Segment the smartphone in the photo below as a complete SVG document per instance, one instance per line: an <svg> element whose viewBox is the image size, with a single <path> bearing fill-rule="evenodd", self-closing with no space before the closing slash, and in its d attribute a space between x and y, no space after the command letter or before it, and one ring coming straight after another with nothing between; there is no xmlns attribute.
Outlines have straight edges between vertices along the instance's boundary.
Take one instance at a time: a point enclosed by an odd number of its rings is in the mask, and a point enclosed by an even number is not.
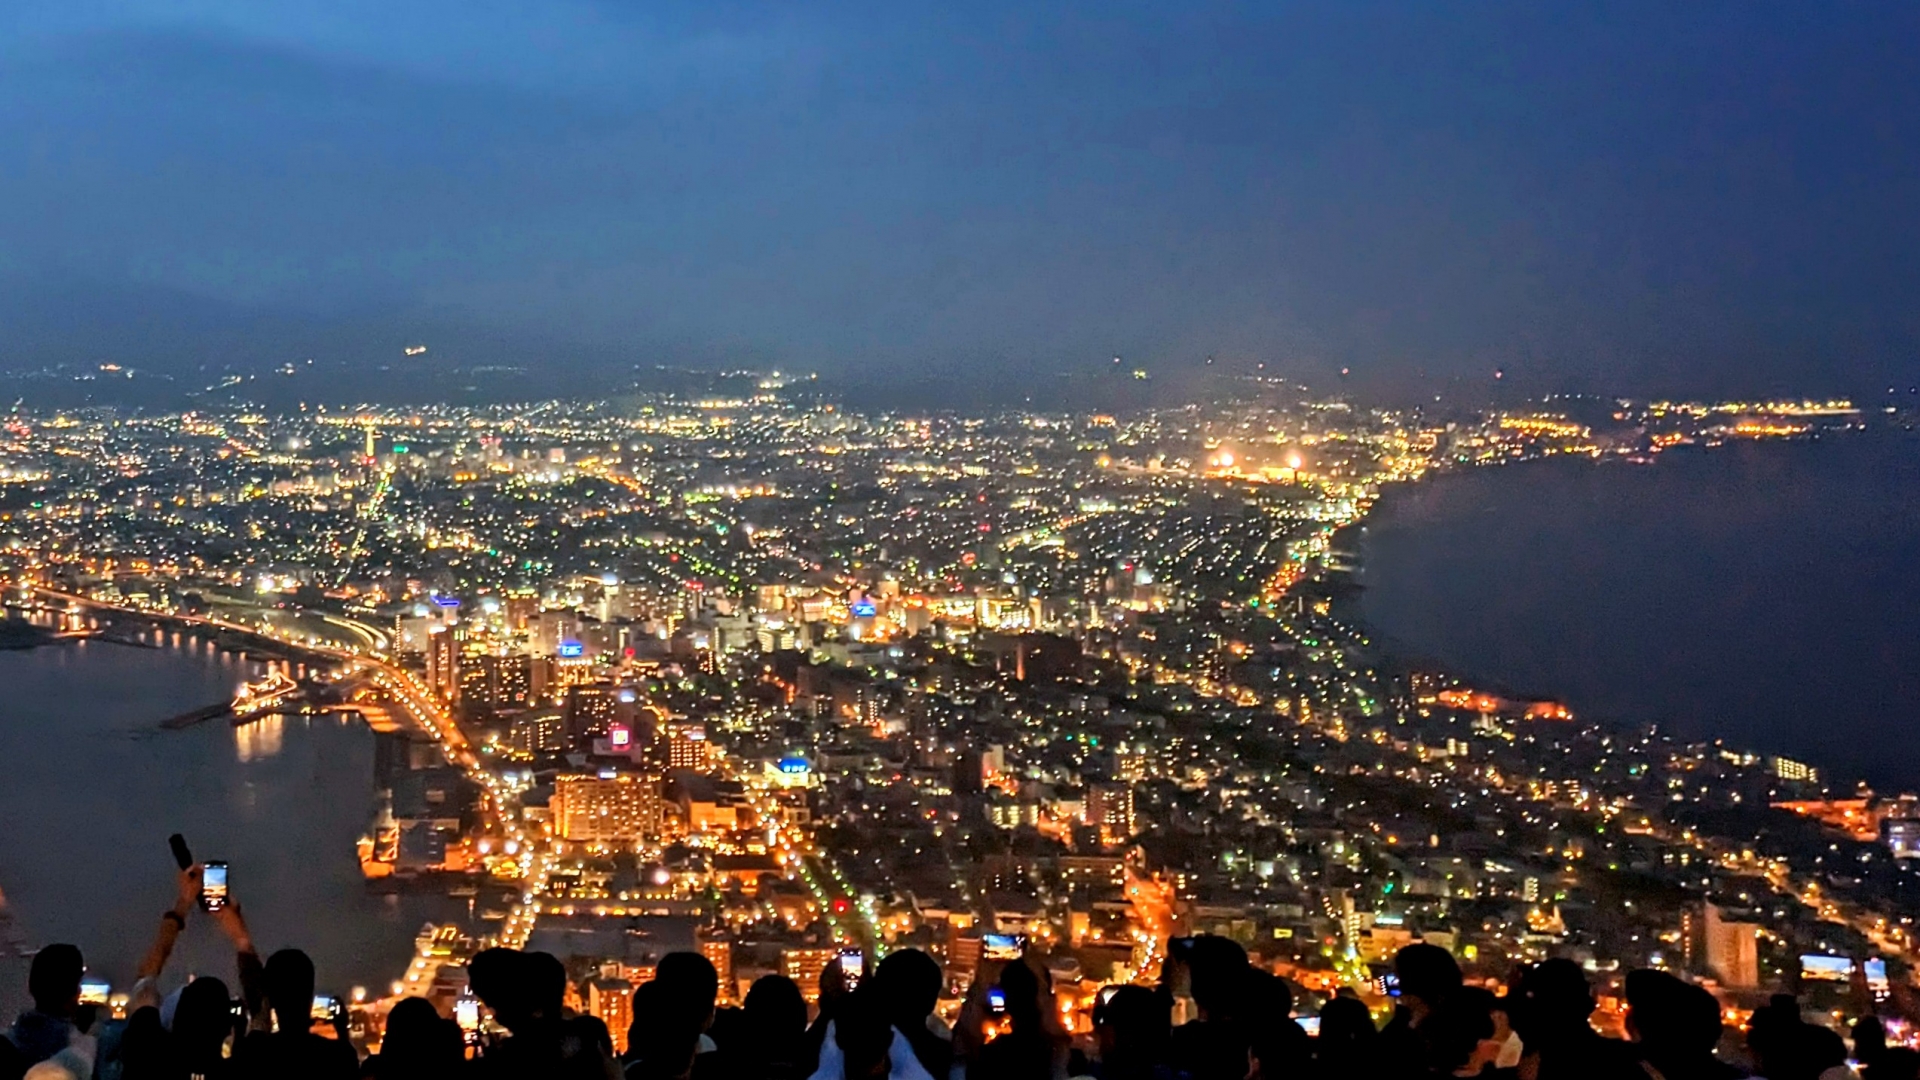
<svg viewBox="0 0 1920 1080"><path fill-rule="evenodd" d="M343 1007L339 998L327 995L317 995L312 1006L311 1015L314 1020L330 1022L339 1018L343 1013Z"/></svg>
<svg viewBox="0 0 1920 1080"><path fill-rule="evenodd" d="M1381 992L1390 997L1397 998L1401 995L1400 981L1396 973L1387 973L1379 978L1379 985Z"/></svg>
<svg viewBox="0 0 1920 1080"><path fill-rule="evenodd" d="M1023 956L1027 945L1026 935L1012 934L987 934L982 936L982 955L984 959L1004 961L1017 960Z"/></svg>
<svg viewBox="0 0 1920 1080"><path fill-rule="evenodd" d="M1321 1021L1319 1016L1304 1016L1295 1018L1299 1026L1311 1037L1317 1037L1320 1033Z"/></svg>
<svg viewBox="0 0 1920 1080"><path fill-rule="evenodd" d="M110 984L104 980L91 978L83 978L80 984L80 992L79 1001L84 1004L104 1005L108 1003L111 991Z"/></svg>
<svg viewBox="0 0 1920 1080"><path fill-rule="evenodd" d="M1168 941L1168 954L1170 959L1183 963L1187 962L1191 954L1193 943L1193 937L1171 937Z"/></svg>
<svg viewBox="0 0 1920 1080"><path fill-rule="evenodd" d="M200 897L200 905L204 911L218 911L228 904L228 863L215 860L206 862L204 867Z"/></svg>
<svg viewBox="0 0 1920 1080"><path fill-rule="evenodd" d="M842 949L838 955L837 961L843 976L846 988L851 991L856 988L864 976L864 953L857 949Z"/></svg>
<svg viewBox="0 0 1920 1080"><path fill-rule="evenodd" d="M477 1035L480 1025L480 1004L477 998L469 994L463 994L454 1003L454 1018L460 1029L470 1037Z"/></svg>
<svg viewBox="0 0 1920 1080"><path fill-rule="evenodd" d="M170 836L168 841L174 859L180 870L185 871L191 868L193 859L182 834L175 833Z"/></svg>
<svg viewBox="0 0 1920 1080"><path fill-rule="evenodd" d="M986 996L987 1006L990 1013L995 1016L1005 1015L1007 1008L1007 999L1004 990L998 987L989 988Z"/></svg>

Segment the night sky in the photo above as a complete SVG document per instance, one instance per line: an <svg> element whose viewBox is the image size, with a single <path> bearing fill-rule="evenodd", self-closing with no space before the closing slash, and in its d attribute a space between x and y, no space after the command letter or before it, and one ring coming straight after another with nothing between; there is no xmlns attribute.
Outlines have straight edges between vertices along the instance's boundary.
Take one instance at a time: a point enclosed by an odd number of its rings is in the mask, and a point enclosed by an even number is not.
<svg viewBox="0 0 1920 1080"><path fill-rule="evenodd" d="M1856 392L1920 376L1920 6L1903 3L1288 3L626 4L207 0L10 6L0 19L0 367L115 361L163 370L211 363L389 359L415 340L466 363L784 365L879 381L924 372L1005 374L1112 362L1114 354L1156 371L1263 360L1310 375L1349 365L1359 385L1472 382L1503 366L1514 384L1548 389Z"/></svg>

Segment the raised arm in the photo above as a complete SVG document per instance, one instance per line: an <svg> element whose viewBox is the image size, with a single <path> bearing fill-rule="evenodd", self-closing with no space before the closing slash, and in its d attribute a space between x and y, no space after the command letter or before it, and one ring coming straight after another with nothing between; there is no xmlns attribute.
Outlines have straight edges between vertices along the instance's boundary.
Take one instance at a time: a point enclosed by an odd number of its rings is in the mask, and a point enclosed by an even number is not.
<svg viewBox="0 0 1920 1080"><path fill-rule="evenodd" d="M215 919L235 947L239 982L251 1025L255 1030L271 1030L271 1020L266 1009L264 967L236 899L214 912Z"/></svg>
<svg viewBox="0 0 1920 1080"><path fill-rule="evenodd" d="M195 865L179 873L176 897L172 906L163 913L154 940L136 972L136 981L129 998L129 1011L160 1004L157 982L196 903L200 889L200 865Z"/></svg>

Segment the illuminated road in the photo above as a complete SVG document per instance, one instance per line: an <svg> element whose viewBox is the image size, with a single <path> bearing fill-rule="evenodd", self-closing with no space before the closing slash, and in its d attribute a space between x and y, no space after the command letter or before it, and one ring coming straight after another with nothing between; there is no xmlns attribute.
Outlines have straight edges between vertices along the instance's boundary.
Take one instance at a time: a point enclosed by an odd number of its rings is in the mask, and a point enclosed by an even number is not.
<svg viewBox="0 0 1920 1080"><path fill-rule="evenodd" d="M782 865L795 872L809 893L838 943L866 947L877 956L884 951L885 942L873 905L862 902L839 869L804 832L783 821L778 808L763 789L750 782L743 782L743 788L763 827L767 828ZM836 910L839 900L846 910Z"/></svg>
<svg viewBox="0 0 1920 1080"><path fill-rule="evenodd" d="M1125 894L1133 907L1134 949L1126 969L1116 970L1114 982L1152 985L1159 979L1161 967L1165 960L1172 927L1172 891L1169 886L1149 878L1143 878L1129 871Z"/></svg>

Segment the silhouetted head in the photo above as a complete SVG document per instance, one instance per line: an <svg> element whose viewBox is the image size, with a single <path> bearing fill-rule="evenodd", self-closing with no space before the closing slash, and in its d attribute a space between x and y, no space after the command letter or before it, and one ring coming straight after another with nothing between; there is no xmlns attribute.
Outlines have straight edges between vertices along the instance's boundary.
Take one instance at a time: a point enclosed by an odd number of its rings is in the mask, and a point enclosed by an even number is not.
<svg viewBox="0 0 1920 1080"><path fill-rule="evenodd" d="M1877 1016L1868 1015L1862 1017L1853 1024L1851 1032L1854 1048L1853 1056L1861 1062L1869 1064L1887 1049L1884 1026Z"/></svg>
<svg viewBox="0 0 1920 1080"><path fill-rule="evenodd" d="M281 949L267 959L264 970L267 996L280 1029L284 1031L305 1031L311 1026L313 1001L315 994L315 968L310 958L300 949Z"/></svg>
<svg viewBox="0 0 1920 1080"><path fill-rule="evenodd" d="M1435 1005L1421 1029L1430 1053L1429 1064L1437 1075L1449 1075L1467 1065L1481 1042L1493 1037L1496 1027L1493 1017L1497 1002L1491 993L1481 987L1461 987L1448 995Z"/></svg>
<svg viewBox="0 0 1920 1080"><path fill-rule="evenodd" d="M890 953L875 967L875 982L882 987L896 1023L903 1026L922 1025L936 1007L944 981L940 965L924 952L909 948Z"/></svg>
<svg viewBox="0 0 1920 1080"><path fill-rule="evenodd" d="M1429 943L1419 942L1403 947L1395 953L1393 964L1399 983L1401 1001L1417 1013L1433 1008L1462 986L1462 976L1459 968L1449 951Z"/></svg>
<svg viewBox="0 0 1920 1080"><path fill-rule="evenodd" d="M1791 995L1777 994L1770 997L1768 1004L1755 1010L1749 1021L1746 1041L1761 1074L1770 1076L1788 1074L1801 1050L1801 1029L1805 1026L1797 1002Z"/></svg>
<svg viewBox="0 0 1920 1080"><path fill-rule="evenodd" d="M467 969L469 988L492 1013L499 1022L511 1031L520 1032L539 1015L538 998L533 985L533 964L528 955L512 949L496 947L480 951L469 961ZM564 998L564 969L561 970L560 996Z"/></svg>
<svg viewBox="0 0 1920 1080"><path fill-rule="evenodd" d="M129 1018L121 1037L119 1055L123 1080L156 1080L178 1074L175 1043L163 1025L158 1008L147 1006L134 1011ZM9 1054L14 1052L9 1044L0 1048L0 1075L5 1075ZM17 1070L9 1075L21 1075Z"/></svg>
<svg viewBox="0 0 1920 1080"><path fill-rule="evenodd" d="M1249 1045L1249 1074L1264 1080L1295 1077L1308 1071L1312 1064L1312 1042L1302 1027L1286 1013L1264 1017L1248 1027L1251 1037Z"/></svg>
<svg viewBox="0 0 1920 1080"><path fill-rule="evenodd" d="M999 976L998 985L1005 997L1007 1013L1016 1028L1030 1028L1040 1022L1042 1008L1041 999L1042 984L1040 977L1030 965L1023 961L1015 961L1007 964Z"/></svg>
<svg viewBox="0 0 1920 1080"><path fill-rule="evenodd" d="M430 1001L419 997L407 997L397 1003L388 1014L382 1041L383 1052L398 1049L419 1042L429 1040L444 1022Z"/></svg>
<svg viewBox="0 0 1920 1080"><path fill-rule="evenodd" d="M656 979L636 987L632 1000L633 1020L628 1031L627 1060L641 1066L644 1075L680 1076L691 1063L697 1048L700 1032L688 1017L687 1010L674 1007L666 987Z"/></svg>
<svg viewBox="0 0 1920 1080"><path fill-rule="evenodd" d="M743 1006L747 1028L752 1038L771 1042L782 1048L805 1035L808 1019L807 1007L802 991L793 980L781 975L766 975L755 981L746 996Z"/></svg>
<svg viewBox="0 0 1920 1080"><path fill-rule="evenodd" d="M449 1075L464 1063L464 1051L461 1034L457 1025L441 1016L430 1001L418 997L408 997L397 1003L388 1015L379 1056L381 1064L380 1077L428 1077Z"/></svg>
<svg viewBox="0 0 1920 1080"><path fill-rule="evenodd" d="M1093 1013L1095 1032L1103 1061L1124 1060L1146 1062L1159 1060L1170 1035L1172 1000L1166 992L1139 986L1119 986L1104 1002L1097 1003Z"/></svg>
<svg viewBox="0 0 1920 1080"><path fill-rule="evenodd" d="M218 978L202 977L195 979L183 989L173 1011L171 1034L183 1059L191 1065L222 1057L224 1043L233 1028L232 1000L228 986Z"/></svg>
<svg viewBox="0 0 1920 1080"><path fill-rule="evenodd" d="M1721 1037L1723 1026L1719 1004L1707 990L1687 983L1668 973L1654 970L1637 970L1628 974L1625 981L1625 995L1629 1008L1627 1023L1649 1057L1661 1060L1692 1058L1711 1054Z"/></svg>
<svg viewBox="0 0 1920 1080"><path fill-rule="evenodd" d="M817 981L817 1002L820 1016L830 1018L836 1014L840 1004L850 993L842 965L837 963L828 963L823 966Z"/></svg>
<svg viewBox="0 0 1920 1080"><path fill-rule="evenodd" d="M672 952L663 957L657 966L655 980L660 983L668 994L672 1007L681 1009L703 1030L711 1023L718 994L718 973L711 961L699 952Z"/></svg>
<svg viewBox="0 0 1920 1080"><path fill-rule="evenodd" d="M1319 1046L1324 1050L1335 1046L1361 1048L1371 1045L1377 1033L1372 1016L1365 1004L1356 998L1335 996L1323 1006L1320 1013Z"/></svg>
<svg viewBox="0 0 1920 1080"><path fill-rule="evenodd" d="M1245 1000L1242 1010L1243 1016L1256 1026L1283 1021L1291 1016L1294 1000L1291 986L1283 979L1267 971L1249 968L1244 981Z"/></svg>
<svg viewBox="0 0 1920 1080"><path fill-rule="evenodd" d="M1238 1013L1244 997L1250 968L1244 948L1231 939L1214 935L1200 935L1193 938L1186 957L1191 995L1196 1005L1211 1019L1222 1019Z"/></svg>
<svg viewBox="0 0 1920 1080"><path fill-rule="evenodd" d="M536 1017L549 1021L558 1021L562 1016L568 981L564 964L548 952L526 952L521 955L530 1007Z"/></svg>
<svg viewBox="0 0 1920 1080"><path fill-rule="evenodd" d="M1808 1074L1818 1076L1832 1068L1845 1066L1847 1058L1847 1048L1844 1040L1838 1032L1822 1025L1806 1024L1803 1030L1803 1049Z"/></svg>
<svg viewBox="0 0 1920 1080"><path fill-rule="evenodd" d="M78 1008L81 982L85 969L81 951L71 944L51 944L35 953L30 967L28 988L36 1010L51 1016L71 1017Z"/></svg>
<svg viewBox="0 0 1920 1080"><path fill-rule="evenodd" d="M1534 965L1523 975L1519 988L1526 1023L1537 1029L1584 1029L1596 1005L1584 972L1576 962L1565 958L1553 958Z"/></svg>

